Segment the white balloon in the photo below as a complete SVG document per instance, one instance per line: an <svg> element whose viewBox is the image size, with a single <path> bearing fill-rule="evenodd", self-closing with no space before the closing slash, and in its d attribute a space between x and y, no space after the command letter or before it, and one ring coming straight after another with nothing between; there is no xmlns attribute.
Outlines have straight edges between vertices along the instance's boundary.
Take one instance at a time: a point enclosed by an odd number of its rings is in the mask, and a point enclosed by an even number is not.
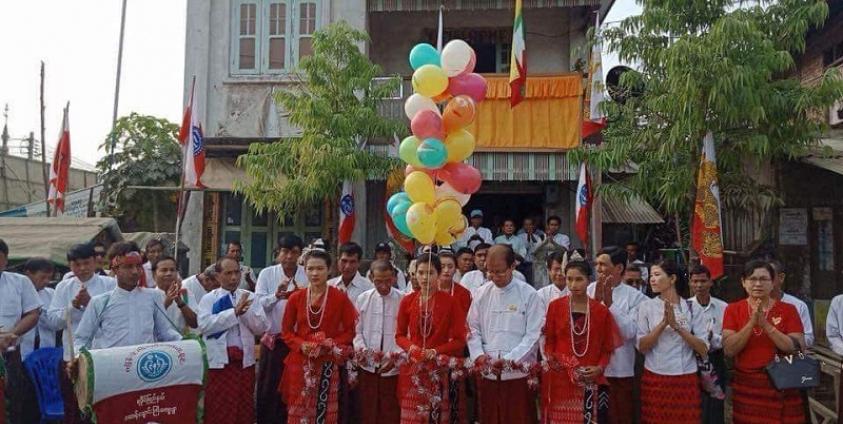
<svg viewBox="0 0 843 424"><path fill-rule="evenodd" d="M457 201L461 206L465 206L471 198L471 194L464 194L454 189L449 183L443 183L435 187L435 196L437 201L448 199L453 199Z"/></svg>
<svg viewBox="0 0 843 424"><path fill-rule="evenodd" d="M442 67L448 77L453 77L462 74L470 64L473 50L464 40L453 40L446 44L441 55L441 61Z"/></svg>
<svg viewBox="0 0 843 424"><path fill-rule="evenodd" d="M409 96L405 102L404 109L406 115L411 121L418 112L425 110L431 110L435 112L440 116L442 115L434 101L428 97L416 93Z"/></svg>

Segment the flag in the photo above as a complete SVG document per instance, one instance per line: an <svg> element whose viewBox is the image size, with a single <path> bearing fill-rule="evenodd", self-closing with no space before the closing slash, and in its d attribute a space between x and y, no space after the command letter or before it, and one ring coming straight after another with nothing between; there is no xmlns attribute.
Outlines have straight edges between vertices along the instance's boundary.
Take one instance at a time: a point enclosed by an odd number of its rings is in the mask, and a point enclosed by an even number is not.
<svg viewBox="0 0 843 424"><path fill-rule="evenodd" d="M593 197L591 180L586 163L582 161L581 165L578 185L576 195L576 210L575 208L576 220L575 229L578 236L585 245L588 240L590 213Z"/></svg>
<svg viewBox="0 0 843 424"><path fill-rule="evenodd" d="M70 144L69 121L69 102L64 110L63 117L62 128L60 132L59 140L56 147L50 173L48 203L54 207L54 215L58 216L59 212L64 213L64 195L66 191L69 177L69 171L71 159Z"/></svg>
<svg viewBox="0 0 843 424"><path fill-rule="evenodd" d="M510 69L510 75L509 80L511 91L511 95L510 99L511 107L517 106L522 100L525 95L527 72L525 34L522 9L522 0L516 0L515 13L513 27L513 35L511 48Z"/></svg>
<svg viewBox="0 0 843 424"><path fill-rule="evenodd" d="M598 15L595 25L595 42L592 47L591 57L589 63L589 82L587 87L589 102L589 107L587 111L587 115L582 125L581 138L585 139L601 131L606 123L606 118L599 106L604 99L604 88L602 66L602 43L599 37L599 28L600 24Z"/></svg>
<svg viewBox="0 0 843 424"><path fill-rule="evenodd" d="M716 156L712 134L708 132L704 137L697 179L696 197L695 201L691 235L693 248L699 256L701 263L710 270L712 278L720 278L724 272L723 249L721 222L721 202L717 178Z"/></svg>
<svg viewBox="0 0 843 424"><path fill-rule="evenodd" d="M351 239L355 223L355 209L352 185L351 181L347 180L343 182L341 195L339 205L339 214L340 220L338 230L338 239L340 245L349 242Z"/></svg>
<svg viewBox="0 0 843 424"><path fill-rule="evenodd" d="M384 214L384 218L388 236L398 243L406 252L413 252L415 247L413 240L407 237L397 229L393 220L387 211L386 204L390 197L401 189L405 177L403 167L397 167L394 172L387 176L383 208L381 208ZM398 146L400 142L397 135L393 135L393 140L388 149L388 156L398 158Z"/></svg>
<svg viewBox="0 0 843 424"><path fill-rule="evenodd" d="M205 166L205 153L202 130L194 104L195 76L193 80L190 97L186 106L181 127L179 133L178 140L182 147L183 161L182 178L185 188L203 188L201 179Z"/></svg>

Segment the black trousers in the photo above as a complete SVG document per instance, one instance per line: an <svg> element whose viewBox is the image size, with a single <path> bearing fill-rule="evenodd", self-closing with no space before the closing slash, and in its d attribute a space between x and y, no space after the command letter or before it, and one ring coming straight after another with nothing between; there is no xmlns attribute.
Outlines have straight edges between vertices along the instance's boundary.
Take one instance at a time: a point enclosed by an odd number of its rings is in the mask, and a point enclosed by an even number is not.
<svg viewBox="0 0 843 424"><path fill-rule="evenodd" d="M36 423L40 421L40 410L34 385L32 381L24 368L19 350L4 353L4 358L6 365L6 386L5 390L7 399L7 413L10 424L23 424Z"/></svg>
<svg viewBox="0 0 843 424"><path fill-rule="evenodd" d="M287 409L278 390L279 383L284 370L284 360L289 352L289 347L278 339L272 351L261 343L260 348L260 358L258 364L256 391L256 419L258 424L287 424Z"/></svg>

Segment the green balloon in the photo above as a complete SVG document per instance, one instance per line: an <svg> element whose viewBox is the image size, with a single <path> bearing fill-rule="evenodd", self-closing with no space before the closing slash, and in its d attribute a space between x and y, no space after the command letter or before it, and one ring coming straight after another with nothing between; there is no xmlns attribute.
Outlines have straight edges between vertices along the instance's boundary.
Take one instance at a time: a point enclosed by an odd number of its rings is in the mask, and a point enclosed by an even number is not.
<svg viewBox="0 0 843 424"><path fill-rule="evenodd" d="M421 166L418 156L417 151L421 142L416 136L409 136L402 141L399 147L399 157L406 163L416 167Z"/></svg>

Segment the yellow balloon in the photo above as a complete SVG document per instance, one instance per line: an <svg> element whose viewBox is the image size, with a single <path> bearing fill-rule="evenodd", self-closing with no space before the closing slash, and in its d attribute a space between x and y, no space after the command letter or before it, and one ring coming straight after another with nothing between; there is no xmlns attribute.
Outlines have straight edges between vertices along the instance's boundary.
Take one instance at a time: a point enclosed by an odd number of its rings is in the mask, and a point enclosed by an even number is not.
<svg viewBox="0 0 843 424"><path fill-rule="evenodd" d="M456 225L449 228L449 232L456 238L459 238L468 227L468 221L465 216L461 216Z"/></svg>
<svg viewBox="0 0 843 424"><path fill-rule="evenodd" d="M434 240L436 233L436 219L432 208L426 204L421 202L416 202L407 210L406 219L408 227L418 241L423 244L430 244Z"/></svg>
<svg viewBox="0 0 843 424"><path fill-rule="evenodd" d="M447 135L445 142L448 155L447 161L450 163L461 162L468 158L473 152L475 148L475 140L473 135L468 131L464 129L460 129Z"/></svg>
<svg viewBox="0 0 843 424"><path fill-rule="evenodd" d="M405 191L414 203L421 203L434 204L435 200L435 190L433 180L426 173L419 171L415 171L406 176L404 183L404 187Z"/></svg>
<svg viewBox="0 0 843 424"><path fill-rule="evenodd" d="M441 246L447 246L452 244L457 240L451 234L446 231L442 232L438 232L435 237L434 241L436 245Z"/></svg>
<svg viewBox="0 0 843 424"><path fill-rule="evenodd" d="M461 221L461 205L455 200L449 198L438 203L434 209L434 214L436 218L437 226L437 233L447 233L452 226L457 225L458 221Z"/></svg>
<svg viewBox="0 0 843 424"><path fill-rule="evenodd" d="M423 96L431 98L435 97L446 91L448 87L449 81L447 76L440 66L428 64L417 69L412 76L412 85L415 92Z"/></svg>

